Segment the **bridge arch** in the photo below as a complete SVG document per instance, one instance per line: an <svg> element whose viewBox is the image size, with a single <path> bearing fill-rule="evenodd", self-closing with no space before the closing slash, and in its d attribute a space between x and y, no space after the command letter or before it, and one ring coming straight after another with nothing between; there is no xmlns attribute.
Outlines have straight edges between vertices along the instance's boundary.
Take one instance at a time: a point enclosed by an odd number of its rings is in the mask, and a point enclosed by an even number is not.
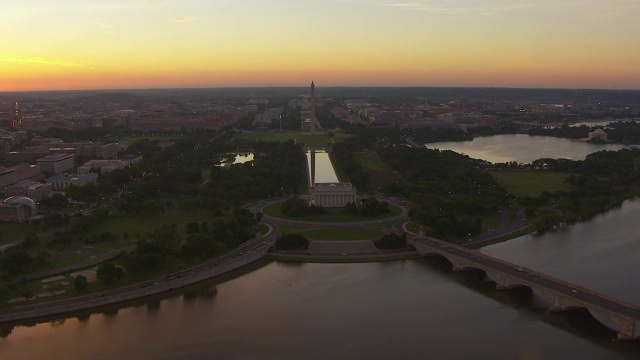
<svg viewBox="0 0 640 360"><path fill-rule="evenodd" d="M454 271L462 271L474 269L480 269L495 282L498 289L508 289L520 287L526 287L535 291L548 301L550 310L557 312L583 308L591 313L595 311L604 315L613 323L618 333L618 338L627 340L640 339L640 308L606 296L589 289L530 270L454 244L447 243L438 239L421 237L407 241L417 249L421 255L428 256L439 255L452 264ZM605 322L600 321L603 325L608 326Z"/></svg>

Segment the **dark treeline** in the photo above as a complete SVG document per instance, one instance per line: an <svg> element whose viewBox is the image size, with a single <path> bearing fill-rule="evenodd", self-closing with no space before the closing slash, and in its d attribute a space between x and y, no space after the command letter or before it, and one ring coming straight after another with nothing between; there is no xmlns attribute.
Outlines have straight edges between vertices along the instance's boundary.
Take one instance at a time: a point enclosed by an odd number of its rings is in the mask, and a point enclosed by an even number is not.
<svg viewBox="0 0 640 360"><path fill-rule="evenodd" d="M565 124L563 126L559 127L548 128L544 127L537 127L533 128L529 131L529 135L546 136L560 137L564 138L577 139L583 139L588 137L589 132L593 131L592 128L584 125L576 127Z"/></svg>
<svg viewBox="0 0 640 360"><path fill-rule="evenodd" d="M608 125L604 129L607 134L607 140L611 142L630 144L640 144L640 123L633 121L619 121L617 122L612 122ZM594 131L599 128L603 128L602 126L597 126L591 127L583 125L577 127L566 125L559 127L552 128L538 127L534 128L529 131L530 135L550 136L577 139L584 139L588 137L589 133Z"/></svg>
<svg viewBox="0 0 640 360"><path fill-rule="evenodd" d="M391 166L402 174L402 178L397 182L389 185L385 190L391 194L407 198L419 207L412 212L413 221L430 229L432 235L449 240L479 234L482 230L482 218L496 213L511 202L507 192L498 185L490 174L476 168L476 162L465 156L449 151L432 150L424 148L388 147L379 150L379 155Z"/></svg>
<svg viewBox="0 0 640 360"><path fill-rule="evenodd" d="M587 217L619 204L624 200L640 194L640 168L637 164L640 157L640 149L635 148L616 151L602 151L588 155L584 161L575 161L563 159L542 159L535 161L540 164L545 164L549 170L570 173L564 181L571 186L571 190L565 191L543 192L539 197L523 197L518 199L519 203L527 208L528 214L536 222L537 228L543 230L563 221L574 221L580 218Z"/></svg>
<svg viewBox="0 0 640 360"><path fill-rule="evenodd" d="M333 145L333 150L331 154L332 160L334 160L336 164L348 178L350 182L354 185L359 193L363 194L367 194L371 193L371 182L369 175L355 159L353 154L355 151L354 146L349 141L344 143L337 143Z"/></svg>

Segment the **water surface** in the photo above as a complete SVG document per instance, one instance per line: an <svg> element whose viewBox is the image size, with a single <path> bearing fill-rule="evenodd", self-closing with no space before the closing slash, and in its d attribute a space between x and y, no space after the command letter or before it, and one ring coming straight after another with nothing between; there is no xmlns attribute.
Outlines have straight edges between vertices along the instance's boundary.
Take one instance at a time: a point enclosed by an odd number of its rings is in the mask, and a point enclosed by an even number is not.
<svg viewBox="0 0 640 360"><path fill-rule="evenodd" d="M531 136L523 134L515 134L511 135L500 135L484 137L478 137L471 141L457 142L442 142L426 144L426 147L431 149L450 150L467 155L472 158L485 160L494 163L516 162L521 163L528 163L541 158L562 158L574 160L584 160L589 153L605 150L617 150L627 147L619 144L594 144L561 138L541 136Z"/></svg>

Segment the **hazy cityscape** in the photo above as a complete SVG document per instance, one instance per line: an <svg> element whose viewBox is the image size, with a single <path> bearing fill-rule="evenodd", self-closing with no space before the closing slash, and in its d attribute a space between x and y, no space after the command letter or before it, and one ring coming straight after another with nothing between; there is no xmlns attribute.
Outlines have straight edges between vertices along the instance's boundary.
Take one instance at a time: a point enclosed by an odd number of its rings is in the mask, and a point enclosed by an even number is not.
<svg viewBox="0 0 640 360"><path fill-rule="evenodd" d="M381 1L171 2L161 0L69 2L28 1L7 5L2 17L7 38L0 56L0 302L0 351L3 359L162 359L378 359L397 358L544 359L565 357L585 359L634 359L640 357L640 268L635 258L640 249L636 220L640 214L640 53L638 41L640 7L634 1L513 3L504 0L385 2Z"/></svg>

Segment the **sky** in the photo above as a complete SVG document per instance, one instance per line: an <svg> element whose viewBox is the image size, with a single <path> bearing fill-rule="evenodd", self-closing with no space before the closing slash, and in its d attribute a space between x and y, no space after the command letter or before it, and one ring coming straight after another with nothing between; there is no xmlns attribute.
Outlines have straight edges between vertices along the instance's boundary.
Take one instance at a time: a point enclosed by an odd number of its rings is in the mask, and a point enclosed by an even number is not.
<svg viewBox="0 0 640 360"><path fill-rule="evenodd" d="M640 89L640 0L255 0L0 0L0 91L198 87L283 86L307 86L312 79L319 86L433 86Z"/></svg>

